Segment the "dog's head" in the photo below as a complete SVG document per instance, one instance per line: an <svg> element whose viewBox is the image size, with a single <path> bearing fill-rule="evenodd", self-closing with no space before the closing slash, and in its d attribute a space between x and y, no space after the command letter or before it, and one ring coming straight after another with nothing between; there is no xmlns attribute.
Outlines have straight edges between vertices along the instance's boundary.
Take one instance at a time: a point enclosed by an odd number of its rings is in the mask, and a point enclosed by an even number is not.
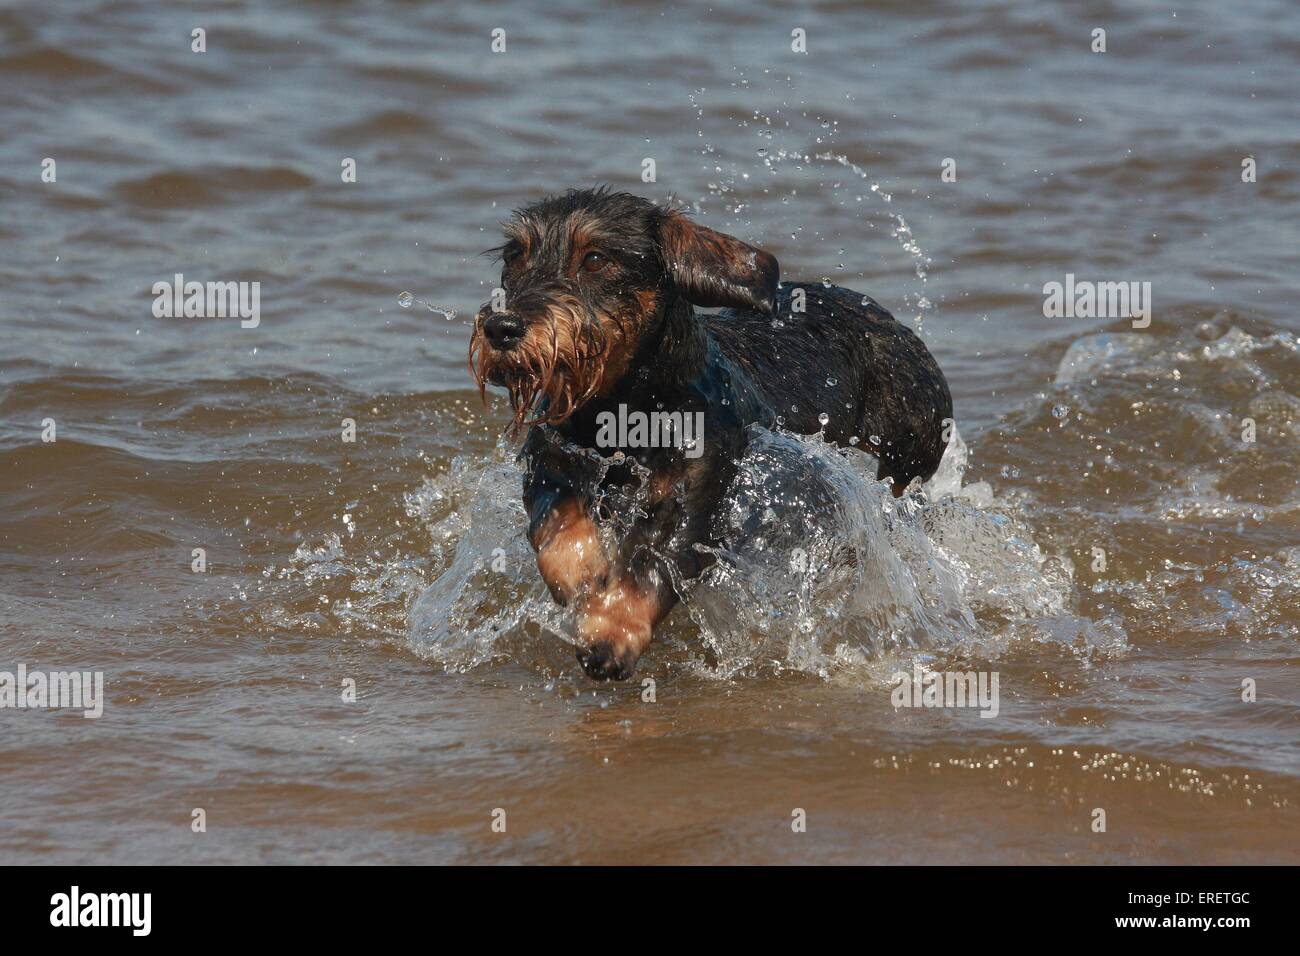
<svg viewBox="0 0 1300 956"><path fill-rule="evenodd" d="M501 287L478 313L470 345L470 367L481 390L490 382L507 389L515 416L514 425L562 422L594 395L610 393L625 374L643 338L658 331L666 309L679 299L703 307L726 306L769 313L773 308L780 268L773 256L739 240L695 224L681 214L632 195L597 189L570 191L518 210L505 226L506 243L494 250L502 260Z"/></svg>

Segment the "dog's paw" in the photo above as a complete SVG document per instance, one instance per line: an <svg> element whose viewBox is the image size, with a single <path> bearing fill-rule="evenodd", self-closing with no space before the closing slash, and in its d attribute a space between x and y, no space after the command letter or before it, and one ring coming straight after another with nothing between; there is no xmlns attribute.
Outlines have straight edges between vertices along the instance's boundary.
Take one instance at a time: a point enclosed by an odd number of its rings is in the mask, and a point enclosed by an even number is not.
<svg viewBox="0 0 1300 956"><path fill-rule="evenodd" d="M632 676L636 666L637 658L629 649L618 650L611 642L602 642L577 650L577 658L587 675L594 680L624 680Z"/></svg>

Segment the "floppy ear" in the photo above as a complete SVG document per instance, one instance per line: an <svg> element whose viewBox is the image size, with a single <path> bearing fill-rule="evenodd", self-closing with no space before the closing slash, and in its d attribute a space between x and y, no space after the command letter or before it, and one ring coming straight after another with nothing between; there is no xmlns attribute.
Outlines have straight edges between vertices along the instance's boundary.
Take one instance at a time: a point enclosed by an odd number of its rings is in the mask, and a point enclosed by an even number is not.
<svg viewBox="0 0 1300 956"><path fill-rule="evenodd" d="M780 264L773 255L734 238L691 222L679 213L669 212L662 217L660 228L661 246L667 271L677 288L688 301L702 307L730 307L754 310L769 314L774 311Z"/></svg>

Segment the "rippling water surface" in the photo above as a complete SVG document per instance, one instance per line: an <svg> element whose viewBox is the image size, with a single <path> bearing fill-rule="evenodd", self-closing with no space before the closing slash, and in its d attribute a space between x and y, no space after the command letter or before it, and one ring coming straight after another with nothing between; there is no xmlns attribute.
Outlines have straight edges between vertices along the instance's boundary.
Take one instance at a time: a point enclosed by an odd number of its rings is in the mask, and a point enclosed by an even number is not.
<svg viewBox="0 0 1300 956"><path fill-rule="evenodd" d="M706 7L370 4L181 6L91 1L74 12L26 2L0 8L0 240L0 670L103 670L108 703L99 721L64 712L0 710L0 758L10 770L0 820L9 859L31 862L1295 862L1300 845L1300 323L1296 316L1300 141L1294 85L1300 22L1287 1L1096 6L929 0L905 5L825 3L792 13L726 1ZM510 208L552 190L599 181L688 204L699 220L771 249L789 277L820 278L869 293L919 330L950 378L962 442L923 495L893 500L864 461L811 437L755 431L728 514L736 533L642 660L656 697L582 678L524 538L518 475L499 397L483 408L466 372L467 320L498 279L481 252ZM914 666L999 673L1000 711L893 708L889 676ZM175 276L261 283L261 321L154 318L151 287ZM1152 283L1153 323L1044 317L1042 287L1065 278ZM399 305L402 291L457 314ZM1089 52L1093 28L1107 29L1108 53ZM192 28L207 29L207 53L190 51ZM793 28L806 30L808 54L790 52ZM205 548L209 571L192 573L192 549ZM1241 182L1244 157L1257 160L1258 182ZM506 53L490 53L492 29L506 30ZM807 811L807 833L791 832L792 809ZM343 159L357 161L357 183L341 182Z"/></svg>

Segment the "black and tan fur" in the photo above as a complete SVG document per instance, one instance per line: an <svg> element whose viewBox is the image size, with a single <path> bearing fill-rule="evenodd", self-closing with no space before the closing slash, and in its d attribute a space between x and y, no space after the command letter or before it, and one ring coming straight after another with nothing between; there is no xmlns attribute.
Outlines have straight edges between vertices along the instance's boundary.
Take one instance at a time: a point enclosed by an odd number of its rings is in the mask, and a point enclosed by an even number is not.
<svg viewBox="0 0 1300 956"><path fill-rule="evenodd" d="M506 388L514 414L513 427L529 429L521 453L525 468L524 495L540 571L556 601L574 610L579 661L591 678L628 678L658 625L679 600L674 582L696 577L707 563L697 544L713 544L713 518L733 479L751 423L783 428L869 451L879 459L879 472L900 496L911 480L930 478L940 463L953 404L942 372L918 337L872 300L856 292L820 283L780 283L776 258L742 241L693 223L682 214L631 195L597 188L546 198L515 213L500 249L505 308L479 310L470 347L470 367L481 389L490 383ZM622 404L630 411L704 413L703 454L690 458L679 448L596 448L597 416ZM645 511L608 547L602 542L602 499L606 489L645 482ZM723 308L716 315L696 312L694 306ZM642 467L616 461L619 451Z"/></svg>

